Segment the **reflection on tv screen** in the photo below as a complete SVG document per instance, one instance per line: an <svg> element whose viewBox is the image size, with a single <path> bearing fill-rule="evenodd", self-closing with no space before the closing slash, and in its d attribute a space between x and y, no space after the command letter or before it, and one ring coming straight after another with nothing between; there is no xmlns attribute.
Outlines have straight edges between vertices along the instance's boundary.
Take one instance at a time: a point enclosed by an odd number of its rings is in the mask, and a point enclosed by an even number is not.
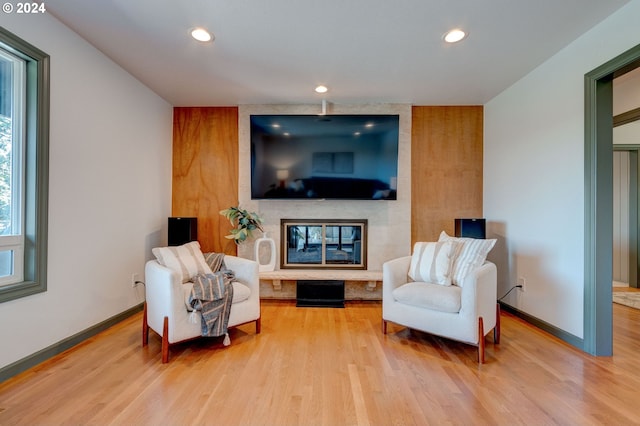
<svg viewBox="0 0 640 426"><path fill-rule="evenodd" d="M251 199L327 199L393 200L397 199L398 146L399 132L399 115L251 115Z"/></svg>

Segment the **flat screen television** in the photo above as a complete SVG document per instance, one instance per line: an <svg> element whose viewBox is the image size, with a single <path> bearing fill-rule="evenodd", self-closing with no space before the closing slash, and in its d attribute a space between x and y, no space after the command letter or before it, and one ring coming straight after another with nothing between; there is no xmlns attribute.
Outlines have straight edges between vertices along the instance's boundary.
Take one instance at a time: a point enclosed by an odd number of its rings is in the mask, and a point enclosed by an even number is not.
<svg viewBox="0 0 640 426"><path fill-rule="evenodd" d="M399 115L250 115L251 162L251 199L397 200Z"/></svg>

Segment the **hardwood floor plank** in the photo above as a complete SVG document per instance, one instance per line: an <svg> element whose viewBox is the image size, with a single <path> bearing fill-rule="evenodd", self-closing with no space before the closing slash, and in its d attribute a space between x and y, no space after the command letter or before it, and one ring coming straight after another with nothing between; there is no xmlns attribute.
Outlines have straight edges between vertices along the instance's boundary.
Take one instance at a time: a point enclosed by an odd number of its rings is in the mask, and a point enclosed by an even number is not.
<svg viewBox="0 0 640 426"><path fill-rule="evenodd" d="M353 400L356 420L355 424L362 425L370 425L366 407L365 399L363 394L362 385L360 381L360 375L357 366L354 364L348 364L349 380L351 387L351 392Z"/></svg>
<svg viewBox="0 0 640 426"><path fill-rule="evenodd" d="M636 401L640 380L636 359L640 349L640 311L614 304L614 357L593 357L578 350L515 317L503 312L501 344L496 346L489 337L486 342L486 364L477 364L475 347L389 324L387 335L381 333L381 307L379 302L348 302L345 309L319 308L296 308L292 301L264 301L262 307L262 334L256 335L252 324L230 330L232 345L224 348L221 338L201 339L173 346L169 364L160 363L160 337L151 332L148 347L140 346L140 313L50 360L0 384L0 425L62 424L105 425L209 424L232 425L322 425L527 424L640 424Z"/></svg>

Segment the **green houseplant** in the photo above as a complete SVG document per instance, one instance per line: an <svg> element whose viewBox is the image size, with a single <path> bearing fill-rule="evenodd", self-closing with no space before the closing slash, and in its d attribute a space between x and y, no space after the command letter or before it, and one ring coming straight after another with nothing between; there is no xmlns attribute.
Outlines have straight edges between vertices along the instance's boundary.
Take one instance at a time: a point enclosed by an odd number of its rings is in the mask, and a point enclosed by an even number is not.
<svg viewBox="0 0 640 426"><path fill-rule="evenodd" d="M257 229L263 231L262 225L263 221L261 217L257 213L248 211L237 206L220 211L220 214L229 220L229 221L235 228L231 229L229 235L225 236L225 238L234 240L237 245L243 242L248 238L252 236L252 232Z"/></svg>

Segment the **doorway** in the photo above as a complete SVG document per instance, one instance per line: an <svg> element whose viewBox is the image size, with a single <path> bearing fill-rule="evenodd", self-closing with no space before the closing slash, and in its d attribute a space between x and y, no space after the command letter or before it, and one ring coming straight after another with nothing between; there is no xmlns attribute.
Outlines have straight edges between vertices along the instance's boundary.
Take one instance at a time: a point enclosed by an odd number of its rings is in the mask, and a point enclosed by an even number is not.
<svg viewBox="0 0 640 426"><path fill-rule="evenodd" d="M584 315L584 351L599 356L612 356L612 287L611 283L612 271L613 213L613 139L612 135L613 123L612 101L613 95L613 79L635 69L640 67L640 44L585 75L585 268Z"/></svg>
<svg viewBox="0 0 640 426"><path fill-rule="evenodd" d="M638 200L639 183L638 156L639 146L621 145L614 144L613 149L613 252L613 287L638 287L638 254L640 250L638 246L638 213L639 209Z"/></svg>

